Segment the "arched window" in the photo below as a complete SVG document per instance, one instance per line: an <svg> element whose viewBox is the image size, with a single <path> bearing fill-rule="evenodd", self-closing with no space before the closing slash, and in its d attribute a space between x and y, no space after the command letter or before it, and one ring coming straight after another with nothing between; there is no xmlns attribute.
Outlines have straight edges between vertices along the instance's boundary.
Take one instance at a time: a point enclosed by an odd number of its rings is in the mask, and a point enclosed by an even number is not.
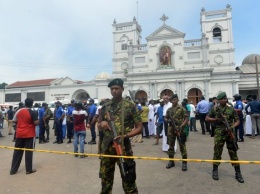
<svg viewBox="0 0 260 194"><path fill-rule="evenodd" d="M135 95L135 99L138 99L140 101L144 100L147 101L147 96L148 96L146 92L142 90L138 90Z"/></svg>
<svg viewBox="0 0 260 194"><path fill-rule="evenodd" d="M222 41L221 30L219 27L217 27L213 29L213 42L221 42Z"/></svg>
<svg viewBox="0 0 260 194"><path fill-rule="evenodd" d="M127 50L127 46L129 41L129 39L127 36L126 37L124 33L120 40L121 42L121 50Z"/></svg>
<svg viewBox="0 0 260 194"><path fill-rule="evenodd" d="M168 95L170 97L174 94L172 90L168 89L164 89L160 94L160 98L161 98L165 95Z"/></svg>

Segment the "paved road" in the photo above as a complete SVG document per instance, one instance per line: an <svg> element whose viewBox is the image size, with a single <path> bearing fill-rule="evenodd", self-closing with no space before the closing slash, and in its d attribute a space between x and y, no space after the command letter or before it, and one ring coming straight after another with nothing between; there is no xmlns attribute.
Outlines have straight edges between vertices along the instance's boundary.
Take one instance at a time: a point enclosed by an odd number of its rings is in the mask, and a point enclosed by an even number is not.
<svg viewBox="0 0 260 194"><path fill-rule="evenodd" d="M100 160L96 157L89 157L84 159L76 158L70 155L34 152L34 167L38 172L28 175L25 174L24 159L17 174L13 175L9 175L10 165L13 152L12 150L0 148L0 174L0 193L17 194L30 193L43 194L48 193L63 194L72 193L79 194L83 193L96 194L100 192L100 179L98 178L99 164ZM244 184L238 183L234 177L234 168L229 164L221 164L219 171L220 181L214 181L211 177L212 163L188 163L188 172L181 172L181 163L177 162L176 167L169 169L165 168L167 161L136 160L137 164L137 183L140 194L161 194L184 193L194 193L207 194L214 193L218 194L223 193L234 193L238 194L243 193L258 194L260 189L259 179L260 175L260 166L251 164L241 166L243 176L245 180ZM200 132L191 132L187 144L188 154L188 158L212 159L213 139L208 134L203 136ZM238 154L240 160L260 160L260 136L253 140L246 137L244 143L239 143L240 148ZM144 143L133 143L134 154L138 156L167 157L166 153L161 150L161 144L153 147L154 139L150 139L144 139ZM51 132L51 142L46 144L40 144L36 143L36 149L63 151L69 152L73 151L73 144L66 144L67 140L62 145L52 144L55 138ZM124 193L121 186L121 181L118 169L115 174L113 193L118 194ZM0 139L0 145L9 146L13 146L12 137L7 135L6 125L2 132L6 136ZM97 153L97 146L86 145L85 149L87 153ZM229 158L226 147L223 152L223 159L228 160ZM178 149L175 158L182 157ZM87 140L90 141L90 132L87 130Z"/></svg>

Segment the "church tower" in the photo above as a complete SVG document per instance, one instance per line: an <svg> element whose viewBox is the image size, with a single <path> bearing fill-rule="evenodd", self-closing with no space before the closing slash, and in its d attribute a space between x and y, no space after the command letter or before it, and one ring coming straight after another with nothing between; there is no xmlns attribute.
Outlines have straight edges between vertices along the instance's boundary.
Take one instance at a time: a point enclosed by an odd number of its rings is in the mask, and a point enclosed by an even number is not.
<svg viewBox="0 0 260 194"><path fill-rule="evenodd" d="M205 11L204 7L201 10L201 28L202 36L204 36L208 39L209 49L209 62L211 67L213 67L216 71L225 69L228 70L234 69L235 64L234 53L234 43L233 38L232 25L231 6L228 4L226 7L226 9L213 11Z"/></svg>
<svg viewBox="0 0 260 194"><path fill-rule="evenodd" d="M123 77L124 73L126 73L127 70L129 65L128 56L128 47L130 44L133 45L139 45L141 41L141 31L142 31L141 27L136 20L135 16L131 22L117 23L115 19L112 26L113 28L113 60L112 58L113 66L113 74L118 77Z"/></svg>

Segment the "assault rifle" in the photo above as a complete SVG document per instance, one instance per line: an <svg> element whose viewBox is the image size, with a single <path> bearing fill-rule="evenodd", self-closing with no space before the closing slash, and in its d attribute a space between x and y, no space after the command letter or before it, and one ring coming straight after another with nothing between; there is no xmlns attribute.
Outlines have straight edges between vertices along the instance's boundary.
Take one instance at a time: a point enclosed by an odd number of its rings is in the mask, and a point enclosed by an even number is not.
<svg viewBox="0 0 260 194"><path fill-rule="evenodd" d="M116 140L114 138L118 137L117 136L117 133L115 127L114 121L111 120L110 114L107 110L106 114L109 124L109 126L111 129L113 133L113 144L114 147L118 156L122 156L123 156L122 147L120 143L120 139ZM122 172L122 176L125 177L126 175L124 167L124 159L121 157L119 159L119 164Z"/></svg>
<svg viewBox="0 0 260 194"><path fill-rule="evenodd" d="M226 117L225 117L221 111L222 110L219 110L221 117L224 122L226 129L226 131L228 135L232 141L233 146L233 150L236 151L239 149L238 146L236 139L233 133L230 128L230 126L228 122Z"/></svg>
<svg viewBox="0 0 260 194"><path fill-rule="evenodd" d="M177 129L173 116L170 116L170 120L169 118L171 125L172 123L173 129L174 132L175 130L177 138L180 144L184 144L182 143L181 132L178 130Z"/></svg>

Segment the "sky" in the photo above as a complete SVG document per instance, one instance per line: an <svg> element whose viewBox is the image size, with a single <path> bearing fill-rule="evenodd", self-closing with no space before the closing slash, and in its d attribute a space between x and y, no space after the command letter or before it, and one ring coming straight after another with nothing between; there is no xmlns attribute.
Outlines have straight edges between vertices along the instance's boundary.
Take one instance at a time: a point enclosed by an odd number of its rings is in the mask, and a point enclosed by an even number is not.
<svg viewBox="0 0 260 194"><path fill-rule="evenodd" d="M260 39L258 33L260 30L259 20L260 18L259 14L260 0L254 0L153 0L38 0L0 0L0 83L4 82L9 84L19 81L23 81L54 78L69 77L76 80L87 81L93 80L98 73L107 72L111 75L112 71L112 51L113 47L112 32L112 26L114 18L119 23L131 21L135 15L142 28L142 44L147 43L145 38L161 26L162 22L159 18L164 14L169 17L165 24L186 34L185 40L201 38L200 13L202 7L209 11L225 9L227 4L230 4L232 9L232 20L235 51L235 61L237 66L241 65L244 58L250 54L260 54Z"/></svg>

